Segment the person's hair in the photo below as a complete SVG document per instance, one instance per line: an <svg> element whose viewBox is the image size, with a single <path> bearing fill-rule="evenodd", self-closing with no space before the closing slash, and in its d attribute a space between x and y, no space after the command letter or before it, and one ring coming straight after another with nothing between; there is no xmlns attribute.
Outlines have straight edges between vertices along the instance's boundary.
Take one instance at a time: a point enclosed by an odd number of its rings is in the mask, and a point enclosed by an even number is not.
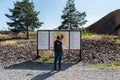
<svg viewBox="0 0 120 80"><path fill-rule="evenodd" d="M60 36L58 34L57 39L60 39Z"/></svg>

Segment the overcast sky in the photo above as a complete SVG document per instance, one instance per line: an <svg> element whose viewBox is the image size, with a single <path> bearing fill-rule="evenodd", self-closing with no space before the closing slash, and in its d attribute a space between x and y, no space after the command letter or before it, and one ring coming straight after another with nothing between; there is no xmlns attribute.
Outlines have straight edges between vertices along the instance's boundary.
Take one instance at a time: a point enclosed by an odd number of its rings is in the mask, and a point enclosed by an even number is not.
<svg viewBox="0 0 120 80"><path fill-rule="evenodd" d="M77 10L77 11L81 12L85 11L87 15L86 20L88 20L88 21L83 27L89 26L90 25L94 23L106 15L110 12L115 10L120 9L120 0L75 0L75 6ZM62 11L66 5L66 1L68 0L29 0L34 2L35 9L36 11L40 11L40 13L38 17L40 21L44 22L44 23L40 29L52 29L57 27L61 24L62 20L60 16L62 15ZM4 30L8 29L8 25L5 23L10 20L5 16L5 13L9 13L10 14L8 9L11 8L12 10L14 6L14 2L19 1L23 1L21 0L0 0L0 30Z"/></svg>

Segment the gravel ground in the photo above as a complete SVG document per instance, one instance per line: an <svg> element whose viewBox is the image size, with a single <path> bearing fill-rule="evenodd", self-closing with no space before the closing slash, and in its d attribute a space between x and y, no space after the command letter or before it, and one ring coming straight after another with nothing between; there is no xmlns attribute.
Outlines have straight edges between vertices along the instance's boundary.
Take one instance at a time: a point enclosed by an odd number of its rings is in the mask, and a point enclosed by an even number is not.
<svg viewBox="0 0 120 80"><path fill-rule="evenodd" d="M70 64L66 63L66 64L64 63L61 71L57 72L59 71L52 71L53 67L53 63L43 63L28 61L25 62L13 65L6 67L0 67L0 80L120 80L120 70L111 70L106 69L100 70L101 69L90 68L86 65L81 62L80 62L76 64L68 63Z"/></svg>

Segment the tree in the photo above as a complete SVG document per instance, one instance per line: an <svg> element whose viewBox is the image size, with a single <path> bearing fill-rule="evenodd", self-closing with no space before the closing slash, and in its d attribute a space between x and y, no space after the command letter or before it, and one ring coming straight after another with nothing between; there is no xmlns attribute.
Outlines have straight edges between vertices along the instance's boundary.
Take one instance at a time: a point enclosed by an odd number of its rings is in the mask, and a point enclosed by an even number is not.
<svg viewBox="0 0 120 80"><path fill-rule="evenodd" d="M63 12L63 15L61 17L62 20L63 18L62 25L59 26L58 29L78 29L80 25L81 26L84 25L87 21L86 19L85 21L86 13L84 12L80 13L79 11L76 11L75 4L74 5L74 0L68 0L66 6L62 12Z"/></svg>
<svg viewBox="0 0 120 80"><path fill-rule="evenodd" d="M39 19L37 17L39 13L40 12L34 11L34 6L33 2L29 2L29 0L22 0L24 1L19 2L21 1L16 1L16 4L14 1L14 8L13 9L9 9L9 11L13 14L9 15L10 14L6 14L4 15L12 20L12 22L7 22L7 23L9 26L9 30L10 30L15 33L18 34L20 32L26 32L27 30L27 40L29 37L29 30L35 30L36 27L36 29L39 28L42 24L42 22L39 22Z"/></svg>

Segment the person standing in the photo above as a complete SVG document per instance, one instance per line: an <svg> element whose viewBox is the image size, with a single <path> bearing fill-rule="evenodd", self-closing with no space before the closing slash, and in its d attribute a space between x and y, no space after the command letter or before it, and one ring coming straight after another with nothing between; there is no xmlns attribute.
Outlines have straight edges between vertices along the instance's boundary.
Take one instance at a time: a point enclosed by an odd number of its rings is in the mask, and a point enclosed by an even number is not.
<svg viewBox="0 0 120 80"><path fill-rule="evenodd" d="M54 44L54 56L55 54L54 61L54 70L58 70L57 69L56 65L57 67L57 61L59 61L58 66L59 64L58 71L62 70L61 69L61 63L63 50L61 38L58 34L56 41L55 39Z"/></svg>

